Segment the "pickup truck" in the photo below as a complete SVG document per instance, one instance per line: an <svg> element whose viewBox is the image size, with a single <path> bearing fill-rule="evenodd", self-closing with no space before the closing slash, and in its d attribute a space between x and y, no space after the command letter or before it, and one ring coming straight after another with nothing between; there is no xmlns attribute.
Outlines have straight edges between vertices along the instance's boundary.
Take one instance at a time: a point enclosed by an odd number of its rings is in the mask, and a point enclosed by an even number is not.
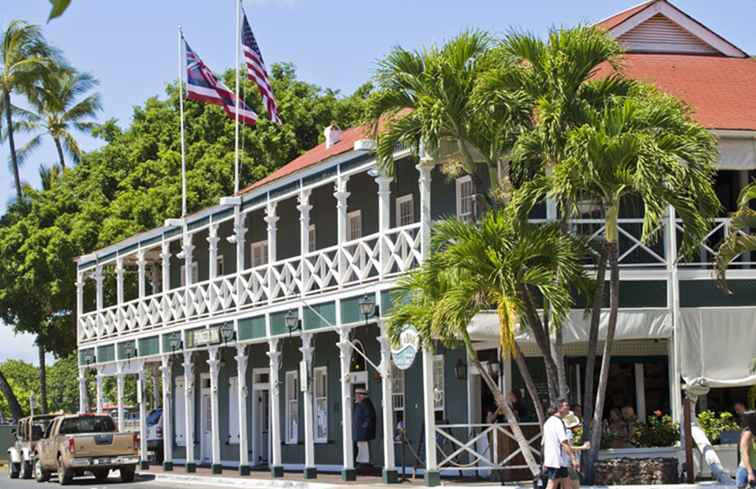
<svg viewBox="0 0 756 489"><path fill-rule="evenodd" d="M57 415L40 415L27 417L20 419L17 426L12 432L15 438L13 445L8 448L8 456L10 473L10 477L14 479L16 478L29 479L32 477L32 455L38 442L42 437L44 431L50 423Z"/></svg>
<svg viewBox="0 0 756 489"><path fill-rule="evenodd" d="M54 419L37 445L34 457L34 474L38 482L48 481L52 473L57 473L58 480L61 485L70 484L74 477L90 472L98 481L106 480L111 470L119 470L122 482L130 482L134 480L136 466L139 461L139 442L138 433L118 433L114 421L110 416L85 414L60 416Z"/></svg>

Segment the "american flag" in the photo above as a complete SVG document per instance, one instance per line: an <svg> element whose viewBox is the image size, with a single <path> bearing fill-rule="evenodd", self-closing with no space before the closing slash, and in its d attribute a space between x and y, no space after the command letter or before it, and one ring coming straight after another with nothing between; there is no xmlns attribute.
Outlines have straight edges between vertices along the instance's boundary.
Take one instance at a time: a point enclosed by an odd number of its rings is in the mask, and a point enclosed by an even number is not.
<svg viewBox="0 0 756 489"><path fill-rule="evenodd" d="M221 106L230 118L235 119L236 109L236 95L226 87L204 63L190 47L184 39L186 56L187 82L187 99ZM243 101L239 99L239 120L249 125L255 125L258 115Z"/></svg>
<svg viewBox="0 0 756 489"><path fill-rule="evenodd" d="M279 124L282 122L278 113L278 108L269 80L261 52L250 26L245 13L243 15L242 38L242 46L247 69L248 79L256 83L260 91L263 103L267 111L272 122Z"/></svg>

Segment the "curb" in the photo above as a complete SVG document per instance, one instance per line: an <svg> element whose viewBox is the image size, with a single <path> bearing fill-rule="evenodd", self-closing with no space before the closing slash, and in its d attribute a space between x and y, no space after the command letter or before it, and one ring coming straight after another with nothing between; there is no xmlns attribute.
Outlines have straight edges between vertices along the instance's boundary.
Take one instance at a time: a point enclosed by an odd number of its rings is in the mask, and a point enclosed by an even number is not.
<svg viewBox="0 0 756 489"><path fill-rule="evenodd" d="M232 487L258 489L336 489L342 488L343 489L344 485L299 481L252 479L225 477L203 476L156 473L148 472L141 472L140 475L145 475L154 476L155 482L171 482L194 485L209 485L221 487Z"/></svg>

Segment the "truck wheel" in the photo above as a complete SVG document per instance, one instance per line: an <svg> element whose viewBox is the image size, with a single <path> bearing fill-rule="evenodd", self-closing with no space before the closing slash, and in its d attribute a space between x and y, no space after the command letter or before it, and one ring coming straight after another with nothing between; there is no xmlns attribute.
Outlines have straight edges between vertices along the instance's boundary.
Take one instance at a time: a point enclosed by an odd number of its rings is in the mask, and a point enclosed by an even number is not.
<svg viewBox="0 0 756 489"><path fill-rule="evenodd" d="M133 482L135 477L135 468L134 464L129 466L120 466L120 477L122 482L127 483Z"/></svg>
<svg viewBox="0 0 756 489"><path fill-rule="evenodd" d="M70 485L72 481L73 477L73 471L66 469L59 457L57 471L58 481L60 485Z"/></svg>
<svg viewBox="0 0 756 489"><path fill-rule="evenodd" d="M50 472L43 469L41 461L39 459L35 459L34 462L35 480L40 483L43 483L48 481L50 477Z"/></svg>
<svg viewBox="0 0 756 489"><path fill-rule="evenodd" d="M32 466L30 461L23 461L20 465L20 478L23 479L31 479L32 477Z"/></svg>
<svg viewBox="0 0 756 489"><path fill-rule="evenodd" d="M9 466L9 475L11 479L17 479L19 478L20 470L20 464L18 463L10 463Z"/></svg>

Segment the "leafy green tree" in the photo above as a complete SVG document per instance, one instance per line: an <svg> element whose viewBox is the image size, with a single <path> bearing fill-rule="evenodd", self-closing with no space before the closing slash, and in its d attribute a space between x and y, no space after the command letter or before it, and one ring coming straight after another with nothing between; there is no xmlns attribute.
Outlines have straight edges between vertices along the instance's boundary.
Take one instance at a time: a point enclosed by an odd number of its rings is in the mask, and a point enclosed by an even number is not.
<svg viewBox="0 0 756 489"><path fill-rule="evenodd" d="M30 413L30 398L33 393L39 402L39 382L38 369L31 364L20 360L9 359L0 363L0 367L19 402L21 412L20 416L14 412L6 396L0 398L0 411L6 419L16 419Z"/></svg>
<svg viewBox="0 0 756 489"><path fill-rule="evenodd" d="M756 251L756 237L750 231L756 227L756 212L751 207L751 203L756 197L756 183L751 183L744 188L739 195L737 211L731 215L730 230L726 237L717 250L715 271L719 286L730 294L733 292L727 287L726 274L731 261L742 254Z"/></svg>
<svg viewBox="0 0 756 489"><path fill-rule="evenodd" d="M43 136L48 135L52 138L58 154L60 167L66 169L64 152L68 154L76 164L80 159L82 152L73 134L72 129L89 134L95 126L91 120L101 109L100 95L96 93L87 95L98 83L91 75L78 73L68 66L56 69L28 91L27 97L34 110L25 120L24 129L36 133L18 152L19 161L23 162L31 153L41 145Z"/></svg>
<svg viewBox="0 0 756 489"><path fill-rule="evenodd" d="M567 215L575 215L579 202L587 196L600 205L606 220L604 236L610 274L610 309L591 431L592 447L588 462L588 478L592 476L591 468L597 457L601 438L603 410L620 299L619 239L618 220L620 205L630 199L643 204L642 242L649 243L657 239L669 206L673 207L683 223L684 232L681 250L683 254L693 251L708 232L710 222L720 207L712 185L717 157L716 142L708 131L693 121L688 109L677 99L657 92L651 87L639 86L627 97L619 97L603 109L586 110L586 122L568 132L564 159L556 163L549 183L550 193L560 204Z"/></svg>
<svg viewBox="0 0 756 489"><path fill-rule="evenodd" d="M532 331L538 344L550 340L537 334L542 328L533 291L549 302L557 324L567 315L572 306L571 289L563 285L584 282L580 244L573 238L561 232L557 224L534 224L520 221L512 212L491 209L485 213L478 224L465 223L456 219L445 219L434 226L432 255L419 270L411 272L401 285L406 289L409 301L393 310L390 322L390 332L394 339L398 338L404 325L409 323L418 326L425 348L432 348L431 338L438 338L448 343L463 342L470 360L477 368L494 397L499 410L504 413L534 475L538 469L512 410L497 383L481 365L467 329L473 317L484 310L496 309L499 321L499 334L502 351L512 353L523 376L541 422L545 419L538 395L515 339L521 325Z"/></svg>
<svg viewBox="0 0 756 489"><path fill-rule="evenodd" d="M18 201L22 199L22 188L19 173L19 163L15 144L12 114L14 110L11 98L12 93L28 93L34 84L43 77L47 68L57 60L56 52L48 46L38 26L31 25L19 20L14 20L9 23L2 35L0 42L0 88L2 99L0 103L0 111L4 112L7 137L9 144L11 156L11 163Z"/></svg>

